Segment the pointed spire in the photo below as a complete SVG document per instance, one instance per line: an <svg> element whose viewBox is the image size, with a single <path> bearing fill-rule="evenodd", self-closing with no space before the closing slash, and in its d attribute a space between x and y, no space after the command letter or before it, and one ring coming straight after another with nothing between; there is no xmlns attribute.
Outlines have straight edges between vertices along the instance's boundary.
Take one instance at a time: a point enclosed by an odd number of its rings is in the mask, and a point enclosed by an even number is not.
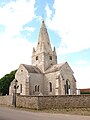
<svg viewBox="0 0 90 120"><path fill-rule="evenodd" d="M44 20L43 19L41 28L44 28L42 27L46 28Z"/></svg>
<svg viewBox="0 0 90 120"><path fill-rule="evenodd" d="M45 25L44 21L43 19L39 34L37 47L35 51L35 49L33 49L32 58L32 65L37 66L43 71L41 72L45 72L46 68L47 69L52 65L57 64L57 57L55 48L54 46L54 50L52 50L48 34L47 29Z"/></svg>
<svg viewBox="0 0 90 120"><path fill-rule="evenodd" d="M52 52L52 50L49 38L46 26L45 25L44 21L43 19L42 23L39 34L38 43L36 51L41 52L50 52L48 53Z"/></svg>
<svg viewBox="0 0 90 120"><path fill-rule="evenodd" d="M33 52L35 52L35 48L33 46Z"/></svg>
<svg viewBox="0 0 90 120"><path fill-rule="evenodd" d="M33 48L32 55L35 55L36 52L34 46Z"/></svg>
<svg viewBox="0 0 90 120"><path fill-rule="evenodd" d="M56 50L54 45L54 49L53 51L56 55Z"/></svg>
<svg viewBox="0 0 90 120"><path fill-rule="evenodd" d="M54 51L57 51L55 49L55 45L54 47Z"/></svg>

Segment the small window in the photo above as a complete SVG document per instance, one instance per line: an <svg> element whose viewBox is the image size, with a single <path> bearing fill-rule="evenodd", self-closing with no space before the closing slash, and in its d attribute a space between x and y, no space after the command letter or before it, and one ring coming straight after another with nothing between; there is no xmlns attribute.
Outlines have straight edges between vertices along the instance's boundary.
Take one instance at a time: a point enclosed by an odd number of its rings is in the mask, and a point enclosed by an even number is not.
<svg viewBox="0 0 90 120"><path fill-rule="evenodd" d="M49 56L50 60L52 60L52 56Z"/></svg>
<svg viewBox="0 0 90 120"><path fill-rule="evenodd" d="M37 84L35 87L35 93L37 90Z"/></svg>
<svg viewBox="0 0 90 120"><path fill-rule="evenodd" d="M36 60L38 60L38 56L36 56Z"/></svg>
<svg viewBox="0 0 90 120"><path fill-rule="evenodd" d="M20 93L22 93L22 84L20 84Z"/></svg>
<svg viewBox="0 0 90 120"><path fill-rule="evenodd" d="M23 70L20 71L23 72Z"/></svg>
<svg viewBox="0 0 90 120"><path fill-rule="evenodd" d="M39 92L39 90L40 86L38 85L36 85L35 88L35 92Z"/></svg>
<svg viewBox="0 0 90 120"><path fill-rule="evenodd" d="M38 93L39 91L39 84L38 86Z"/></svg>
<svg viewBox="0 0 90 120"><path fill-rule="evenodd" d="M49 83L50 87L50 92L52 92L52 83L51 82Z"/></svg>
<svg viewBox="0 0 90 120"><path fill-rule="evenodd" d="M70 84L68 88L70 89Z"/></svg>

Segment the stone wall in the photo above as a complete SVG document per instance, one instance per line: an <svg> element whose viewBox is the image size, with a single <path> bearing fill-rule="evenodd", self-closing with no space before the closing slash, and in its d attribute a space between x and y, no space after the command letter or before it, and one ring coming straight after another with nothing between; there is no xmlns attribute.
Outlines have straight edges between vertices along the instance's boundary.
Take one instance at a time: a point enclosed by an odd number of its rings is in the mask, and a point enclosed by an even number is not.
<svg viewBox="0 0 90 120"><path fill-rule="evenodd" d="M21 107L33 109L38 109L38 97L31 96L33 97L27 96L17 96L17 107Z"/></svg>
<svg viewBox="0 0 90 120"><path fill-rule="evenodd" d="M0 96L0 105L12 106L12 96Z"/></svg>
<svg viewBox="0 0 90 120"><path fill-rule="evenodd" d="M36 85L39 86L39 93L43 93L43 87L44 89L43 80L43 74L30 73L30 89L29 87L30 91L30 95L35 95L37 91L35 91L35 87Z"/></svg>
<svg viewBox="0 0 90 120"><path fill-rule="evenodd" d="M45 85L44 90L44 95L55 95L56 93L55 89L56 91L56 74L57 76L58 72L53 72L51 73L45 74L44 87ZM52 92L50 92L50 84L48 83L52 83Z"/></svg>
<svg viewBox="0 0 90 120"><path fill-rule="evenodd" d="M90 95L65 95L67 96L63 95L59 95L61 96L45 96L47 97L43 96L45 97L42 96L38 97L38 100L39 104L38 102L39 107L37 108L42 109L53 109L68 108L88 108L89 107L90 109Z"/></svg>
<svg viewBox="0 0 90 120"><path fill-rule="evenodd" d="M25 95L20 96L22 95L17 95L16 98L16 106L19 107L29 108L34 109L38 109L38 97L32 96L33 97L27 96L23 96ZM10 96L0 96L0 105L11 106L13 106L13 96L9 95Z"/></svg>
<svg viewBox="0 0 90 120"><path fill-rule="evenodd" d="M17 99L17 107L22 107L34 109L53 109L68 108L90 108L90 95L68 95L64 96L66 95L54 96L19 96L18 94ZM12 96L0 96L0 103L1 105L12 106Z"/></svg>

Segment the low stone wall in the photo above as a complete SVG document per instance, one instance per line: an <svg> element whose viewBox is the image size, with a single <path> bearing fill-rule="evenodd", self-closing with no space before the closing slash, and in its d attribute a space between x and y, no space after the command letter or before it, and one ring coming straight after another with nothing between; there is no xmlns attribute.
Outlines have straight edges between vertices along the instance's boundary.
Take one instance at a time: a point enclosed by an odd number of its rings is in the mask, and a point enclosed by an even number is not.
<svg viewBox="0 0 90 120"><path fill-rule="evenodd" d="M45 97L41 96L40 96L38 100L39 104L38 102L39 107L37 108L42 109L53 109L68 108L90 108L90 95L68 95L64 96L66 95L63 95L59 96L43 96Z"/></svg>
<svg viewBox="0 0 90 120"><path fill-rule="evenodd" d="M0 96L0 105L12 106L12 96Z"/></svg>
<svg viewBox="0 0 90 120"><path fill-rule="evenodd" d="M34 109L38 109L38 97L31 96L33 97L29 96L25 96L21 95L23 96L17 96L17 100L16 104L17 102L17 107L21 107Z"/></svg>
<svg viewBox="0 0 90 120"><path fill-rule="evenodd" d="M17 99L17 107L22 107L34 109L54 109L69 108L90 108L90 95L68 95L64 96L66 95L54 96L19 96L18 94L16 101ZM13 97L11 96L0 96L0 103L1 105L12 106Z"/></svg>
<svg viewBox="0 0 90 120"><path fill-rule="evenodd" d="M29 96L25 96L21 95L23 96L17 95L16 98L16 106L19 107L29 108L34 109L38 109L38 97L32 96L33 97ZM8 96L10 95L6 96L0 96L0 105L10 106L14 106L13 100L13 96Z"/></svg>

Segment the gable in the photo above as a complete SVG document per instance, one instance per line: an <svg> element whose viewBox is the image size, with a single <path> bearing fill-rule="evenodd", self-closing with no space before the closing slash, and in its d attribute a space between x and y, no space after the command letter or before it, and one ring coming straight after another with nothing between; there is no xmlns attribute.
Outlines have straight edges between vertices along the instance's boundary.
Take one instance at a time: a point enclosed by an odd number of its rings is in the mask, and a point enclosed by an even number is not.
<svg viewBox="0 0 90 120"><path fill-rule="evenodd" d="M18 69L15 75L16 79L18 75L18 77L22 75L24 76L28 74L28 72L25 67L21 64Z"/></svg>
<svg viewBox="0 0 90 120"><path fill-rule="evenodd" d="M62 66L61 70L62 72L61 73L63 77L63 75L68 77L73 76L71 77L72 79L73 80L76 82L76 80L73 74L74 74L73 70L71 68L67 62Z"/></svg>
<svg viewBox="0 0 90 120"><path fill-rule="evenodd" d="M71 73L71 74L75 73L73 71L67 62L66 61L64 65L63 63L62 70L65 71L67 73Z"/></svg>
<svg viewBox="0 0 90 120"><path fill-rule="evenodd" d="M21 71L22 72L23 71L29 73L42 73L40 69L38 67L31 65L21 64L18 69L17 71Z"/></svg>

